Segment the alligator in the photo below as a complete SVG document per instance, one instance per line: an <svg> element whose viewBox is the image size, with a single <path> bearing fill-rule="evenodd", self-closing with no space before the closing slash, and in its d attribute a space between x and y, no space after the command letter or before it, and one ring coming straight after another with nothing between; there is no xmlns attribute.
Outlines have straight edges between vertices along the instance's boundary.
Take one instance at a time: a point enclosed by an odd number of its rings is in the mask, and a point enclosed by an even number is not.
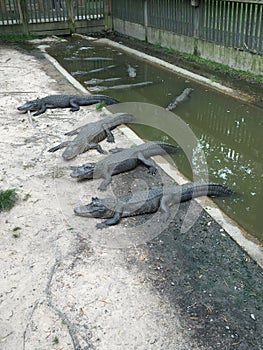
<svg viewBox="0 0 263 350"><path fill-rule="evenodd" d="M146 214L154 213L159 210L162 213L161 220L166 221L170 214L169 207L174 204L184 202L200 196L218 197L229 196L233 193L231 189L223 185L215 183L194 182L181 185L173 185L165 187L159 185L150 187L147 190L130 193L118 198L106 198L100 199L96 197L93 197L91 203L74 208L75 215L86 217L101 218L108 219L96 225L97 228L103 228L109 226L118 224L123 217L127 217Z"/></svg>
<svg viewBox="0 0 263 350"><path fill-rule="evenodd" d="M77 135L76 138L71 141L65 141L58 145L48 150L50 152L54 152L65 147L66 148L62 155L65 160L69 160L75 157L79 154L83 153L91 149L96 149L100 153L105 153L101 147L98 143L107 137L107 142L115 142L113 134L112 135L111 130L120 125L124 123L128 123L132 122L136 119L133 115L125 113L117 113L109 116L101 120L94 122L86 124L78 128L66 133L65 135L70 136Z"/></svg>
<svg viewBox="0 0 263 350"><path fill-rule="evenodd" d="M104 192L111 181L113 175L128 171L133 169L142 163L149 169L149 173L154 174L157 170L154 161L147 159L156 155L163 155L169 153L175 153L178 149L177 147L167 143L161 142L152 142L147 142L137 146L126 149L114 149L110 151L115 152L107 156L107 157L96 163L86 163L80 166L70 168L74 171L69 175L77 180L88 179L93 179L104 178L98 189Z"/></svg>
<svg viewBox="0 0 263 350"><path fill-rule="evenodd" d="M118 66L114 64L115 65L110 65L108 66L95 69L93 69L87 72L90 73L95 73L103 71L110 69L115 68Z"/></svg>
<svg viewBox="0 0 263 350"><path fill-rule="evenodd" d="M89 87L89 91L94 92L98 92L108 90L120 90L132 88L137 87L141 87L153 84L153 82L151 81L145 81L147 82L142 82L130 84L125 84L109 86L91 86Z"/></svg>
<svg viewBox="0 0 263 350"><path fill-rule="evenodd" d="M127 70L129 77L133 78L136 77L136 69L130 65L128 64L127 63L128 69Z"/></svg>
<svg viewBox="0 0 263 350"><path fill-rule="evenodd" d="M193 90L192 88L186 88L175 100L175 101L169 104L165 109L170 111L176 108L178 104L186 100L189 95L190 95Z"/></svg>
<svg viewBox="0 0 263 350"><path fill-rule="evenodd" d="M38 111L32 115L37 116L45 112L47 108L67 108L71 107L70 111L74 112L79 110L80 106L86 106L101 102L105 102L105 104L110 105L119 103L120 102L108 96L104 95L67 95L63 94L59 95L50 95L43 98L38 98L34 100L28 101L22 105L17 108L18 110L23 112L32 111Z"/></svg>
<svg viewBox="0 0 263 350"><path fill-rule="evenodd" d="M110 82L115 81L123 79L119 77L109 77L111 78L101 79L94 78L87 81L85 81L83 82L87 85L92 85L101 84L103 82Z"/></svg>

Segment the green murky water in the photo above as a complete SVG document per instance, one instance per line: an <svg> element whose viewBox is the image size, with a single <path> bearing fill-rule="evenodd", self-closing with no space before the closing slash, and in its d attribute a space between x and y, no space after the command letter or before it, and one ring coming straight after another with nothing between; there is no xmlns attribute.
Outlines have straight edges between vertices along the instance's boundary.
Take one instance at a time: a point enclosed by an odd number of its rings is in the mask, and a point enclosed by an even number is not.
<svg viewBox="0 0 263 350"><path fill-rule="evenodd" d="M77 79L93 93L105 94L124 102L145 102L165 107L177 97L187 86L194 89L189 99L178 106L174 111L193 131L200 143L205 154L209 172L209 180L228 185L239 194L233 198L216 200L218 205L250 233L263 242L263 218L261 206L263 202L263 110L208 88L195 82L175 74L170 71L108 46L76 39L68 42L57 44L49 49L49 53L54 57ZM157 130L147 127L140 126L133 128L141 137L148 140L168 140L165 136ZM176 160L177 167L190 179L192 178L192 171L186 158L180 153ZM128 64L136 70L136 77L130 77L128 73ZM162 118L160 118L160 128L162 128ZM145 86L138 85L147 82ZM121 85L121 88L115 87Z"/></svg>

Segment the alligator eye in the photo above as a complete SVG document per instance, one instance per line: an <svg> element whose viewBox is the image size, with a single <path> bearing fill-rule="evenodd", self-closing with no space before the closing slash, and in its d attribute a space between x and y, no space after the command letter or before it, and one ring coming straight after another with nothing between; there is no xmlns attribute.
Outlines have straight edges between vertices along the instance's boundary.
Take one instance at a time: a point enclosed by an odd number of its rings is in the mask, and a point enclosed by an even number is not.
<svg viewBox="0 0 263 350"><path fill-rule="evenodd" d="M101 204L101 200L97 197L94 197L92 200L92 204L95 205L100 205Z"/></svg>

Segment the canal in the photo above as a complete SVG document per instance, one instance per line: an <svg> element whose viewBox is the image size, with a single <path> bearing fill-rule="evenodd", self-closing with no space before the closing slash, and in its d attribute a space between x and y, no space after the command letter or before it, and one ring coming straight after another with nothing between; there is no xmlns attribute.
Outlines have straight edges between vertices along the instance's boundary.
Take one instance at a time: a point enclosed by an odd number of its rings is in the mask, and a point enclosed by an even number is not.
<svg viewBox="0 0 263 350"><path fill-rule="evenodd" d="M105 94L115 98L122 102L140 102L157 105L165 108L172 101L187 87L193 88L190 98L178 105L173 112L187 124L195 135L205 155L208 166L209 180L227 185L237 193L232 199L214 200L224 211L249 233L263 243L263 219L261 208L263 201L263 188L262 184L263 176L263 120L262 109L224 94L190 79L178 75L166 69L110 46L81 39L72 38L65 42L53 44L48 51L53 57L92 93ZM170 142L176 142L160 131L149 127L131 126L137 134L145 140L162 140ZM182 151L175 159L178 169L192 181L193 176L192 171L186 158ZM160 129L162 129L162 118L160 118Z"/></svg>

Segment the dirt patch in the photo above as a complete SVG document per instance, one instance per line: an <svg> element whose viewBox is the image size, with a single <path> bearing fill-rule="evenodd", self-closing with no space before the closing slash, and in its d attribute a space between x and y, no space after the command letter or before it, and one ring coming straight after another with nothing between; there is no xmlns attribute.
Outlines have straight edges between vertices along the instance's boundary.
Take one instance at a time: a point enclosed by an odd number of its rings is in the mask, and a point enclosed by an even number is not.
<svg viewBox="0 0 263 350"><path fill-rule="evenodd" d="M27 115L19 114L15 108L26 100L56 93L78 93L39 53L35 56L7 46L1 48L0 58L1 66L0 84L1 152L1 189L16 188L19 194L19 202L11 211L0 214L1 227L0 340L2 350L19 349L180 349L262 349L263 317L263 272L203 210L194 224L187 232L182 233L181 229L189 203L173 208L176 216L165 229L157 235L136 245L141 236L149 237L158 225L158 218L149 216L124 219L119 225L103 230L97 230L94 225L101 220L76 217L73 213L73 207L90 201L92 196L106 196L97 190L98 180L77 183L69 177L69 166L97 160L104 156L94 151L81 155L71 162L64 162L61 157L61 151L51 155L46 150L65 139L64 133L90 121L98 120L104 112L97 112L94 107L84 107L75 113L64 110L49 110L43 115L30 119ZM158 183L162 179L170 180L161 170L154 179L142 166L132 172L115 177L108 195L118 195L132 188L139 188L142 183ZM130 146L131 142L119 131L115 129L116 147ZM113 147L103 140L102 147L108 150ZM199 206L193 203L192 210L200 210Z"/></svg>

